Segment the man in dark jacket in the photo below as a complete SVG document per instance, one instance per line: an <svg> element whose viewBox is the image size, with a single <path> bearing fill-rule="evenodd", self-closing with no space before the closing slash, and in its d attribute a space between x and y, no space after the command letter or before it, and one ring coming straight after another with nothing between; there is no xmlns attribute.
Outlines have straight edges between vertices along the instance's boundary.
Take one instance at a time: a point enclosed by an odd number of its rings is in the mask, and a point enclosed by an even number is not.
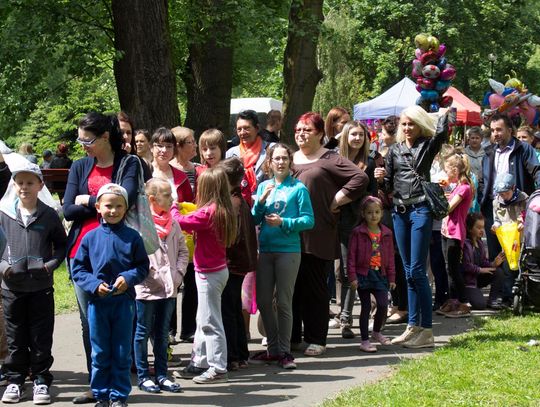
<svg viewBox="0 0 540 407"><path fill-rule="evenodd" d="M490 123L490 127L494 144L492 148L488 148L482 162L482 170L483 176L478 189L478 199L485 218L485 225L490 261L499 253L501 249L496 237L490 230L493 223L493 200L495 196L493 189L497 174L507 172L513 174L516 184L516 188L530 195L535 190L540 187L540 164L534 150L530 145L523 143L513 136L513 126L510 118L505 115L495 114Z"/></svg>

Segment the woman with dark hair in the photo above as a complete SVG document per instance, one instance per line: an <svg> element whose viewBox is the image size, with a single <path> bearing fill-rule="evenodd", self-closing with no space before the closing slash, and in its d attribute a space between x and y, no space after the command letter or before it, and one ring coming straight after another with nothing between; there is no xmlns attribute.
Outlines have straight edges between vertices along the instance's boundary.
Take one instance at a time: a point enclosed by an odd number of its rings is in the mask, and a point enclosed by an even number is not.
<svg viewBox="0 0 540 407"><path fill-rule="evenodd" d="M134 136L135 144L135 150L137 155L150 167L153 160L153 157L151 149L150 144L151 137L149 131L145 129L139 129L135 131L135 138Z"/></svg>
<svg viewBox="0 0 540 407"><path fill-rule="evenodd" d="M123 142L123 149L130 154L136 154L135 146L133 142L132 143L133 137L134 127L133 122L129 116L124 112L120 111L117 115Z"/></svg>
<svg viewBox="0 0 540 407"><path fill-rule="evenodd" d="M166 180L170 183L172 190L172 197L175 202L193 202L194 196L188 178L184 172L172 166L169 162L174 158L177 146L177 142L175 137L171 130L163 127L159 127L152 136L151 141L153 156L153 177L161 178Z"/></svg>
<svg viewBox="0 0 540 407"><path fill-rule="evenodd" d="M92 112L85 115L79 122L77 142L82 146L87 156L74 162L70 170L64 198L63 211L66 220L73 221L67 240L67 258L69 267L76 254L83 236L100 225L95 207L97 193L102 186L110 182L114 182L124 187L128 193L129 207L135 202L138 193L140 165L137 159L127 161L123 172L122 179L117 179L117 172L123 159L127 153L122 149L123 141L117 117L104 115L100 113ZM88 373L91 374L91 348L87 315L87 307L90 296L76 285L74 285L81 319L84 349L86 356ZM93 402L94 398L90 391L86 391L72 400L76 404Z"/></svg>
<svg viewBox="0 0 540 407"><path fill-rule="evenodd" d="M349 113L345 108L339 107L333 107L328 113L326 119L324 123L324 130L325 134L323 143L325 148L332 149L336 148L338 145L338 141L336 137L342 130L344 126L347 122L351 120L351 117Z"/></svg>
<svg viewBox="0 0 540 407"><path fill-rule="evenodd" d="M251 193L254 194L259 183L266 179L262 164L266 158L266 149L273 144L267 142L258 134L259 130L259 123L257 113L252 110L247 110L239 113L237 117L236 126L237 134L240 140L239 145L231 148L226 152L226 159L236 155L242 160L246 173L246 177L252 187Z"/></svg>
<svg viewBox="0 0 540 407"><path fill-rule="evenodd" d="M305 185L310 193L315 219L315 228L302 233L302 251L300 268L296 282L293 303L293 326L291 343L302 343L302 321L304 325L304 339L309 344L305 352L306 356L318 356L325 352L328 327L329 303L329 295L326 281L328 269L340 255L338 232L338 214L341 206L360 198L365 192L369 181L365 173L349 160L323 147L324 122L319 114L309 111L299 118L295 131L295 141L299 148L293 158L293 175Z"/></svg>

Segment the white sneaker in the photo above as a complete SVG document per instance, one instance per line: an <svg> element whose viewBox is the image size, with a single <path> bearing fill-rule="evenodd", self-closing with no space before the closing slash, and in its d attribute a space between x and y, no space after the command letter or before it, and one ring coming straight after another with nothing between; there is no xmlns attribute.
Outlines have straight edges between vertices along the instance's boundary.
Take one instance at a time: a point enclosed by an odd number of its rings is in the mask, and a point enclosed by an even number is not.
<svg viewBox="0 0 540 407"><path fill-rule="evenodd" d="M49 404L51 403L51 399L48 386L44 384L36 384L34 381L33 394L33 403L36 405L40 405Z"/></svg>
<svg viewBox="0 0 540 407"><path fill-rule="evenodd" d="M339 320L335 318L333 318L329 320L329 322L328 326L330 329L334 329L342 327L341 326L341 324Z"/></svg>
<svg viewBox="0 0 540 407"><path fill-rule="evenodd" d="M414 326L408 325L406 329L401 335L397 337L392 339L391 342L393 344L401 344L406 342L412 339L416 334L420 332L421 328L418 326Z"/></svg>
<svg viewBox="0 0 540 407"><path fill-rule="evenodd" d="M432 329L425 328L421 328L421 330L418 334L408 341L402 344L404 347L413 349L426 348L430 348L434 347L434 339Z"/></svg>
<svg viewBox="0 0 540 407"><path fill-rule="evenodd" d="M22 389L19 385L15 384L9 384L3 394L1 401L4 403L17 403L21 400L22 394Z"/></svg>

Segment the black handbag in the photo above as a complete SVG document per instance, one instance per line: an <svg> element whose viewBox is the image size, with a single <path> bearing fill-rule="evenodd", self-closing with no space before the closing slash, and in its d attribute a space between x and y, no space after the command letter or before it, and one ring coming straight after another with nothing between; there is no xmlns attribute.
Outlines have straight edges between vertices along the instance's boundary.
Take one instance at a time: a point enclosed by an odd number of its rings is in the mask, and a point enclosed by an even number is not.
<svg viewBox="0 0 540 407"><path fill-rule="evenodd" d="M415 174L419 177L424 194L431 211L434 219L441 220L448 215L449 203L446 197L442 188L438 183L429 182L422 180L424 179L417 174Z"/></svg>
<svg viewBox="0 0 540 407"><path fill-rule="evenodd" d="M421 185L428 205L434 219L437 220L441 220L447 216L449 212L449 202L441 186L437 183L430 182L426 181L424 177L417 173L413 163L408 163L413 173L418 179ZM411 153L413 157L415 156Z"/></svg>

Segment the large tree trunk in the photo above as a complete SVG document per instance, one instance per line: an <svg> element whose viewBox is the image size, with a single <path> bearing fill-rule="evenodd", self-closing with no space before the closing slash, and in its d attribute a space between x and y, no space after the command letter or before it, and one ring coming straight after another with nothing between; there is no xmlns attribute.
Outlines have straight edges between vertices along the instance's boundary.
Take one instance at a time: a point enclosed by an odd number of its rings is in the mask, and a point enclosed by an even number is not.
<svg viewBox="0 0 540 407"><path fill-rule="evenodd" d="M188 37L190 44L188 45L189 55L183 78L187 92L187 108L185 126L194 130L197 137L205 130L209 128L217 128L224 132L226 136L230 136L230 103L232 88L233 56L232 39L231 35L234 31L234 10L223 0L198 0L190 6L197 8L200 21L193 22L189 28Z"/></svg>
<svg viewBox="0 0 540 407"><path fill-rule="evenodd" d="M283 99L284 107L283 135L284 141L290 144L294 144L294 127L299 116L307 111L311 110L317 84L321 80L322 75L317 66L317 47L320 30L324 17L322 12L323 0L292 0L289 18L288 38L284 56L284 67L283 71L284 81L284 95Z"/></svg>
<svg viewBox="0 0 540 407"><path fill-rule="evenodd" d="M168 13L168 0L112 0L113 23L115 38L115 47L120 56L114 63L114 70L121 109L127 113L134 121L137 128L145 128L151 131L160 126L174 127L180 124L180 115L177 102L175 74L171 54L171 42L169 34Z"/></svg>

